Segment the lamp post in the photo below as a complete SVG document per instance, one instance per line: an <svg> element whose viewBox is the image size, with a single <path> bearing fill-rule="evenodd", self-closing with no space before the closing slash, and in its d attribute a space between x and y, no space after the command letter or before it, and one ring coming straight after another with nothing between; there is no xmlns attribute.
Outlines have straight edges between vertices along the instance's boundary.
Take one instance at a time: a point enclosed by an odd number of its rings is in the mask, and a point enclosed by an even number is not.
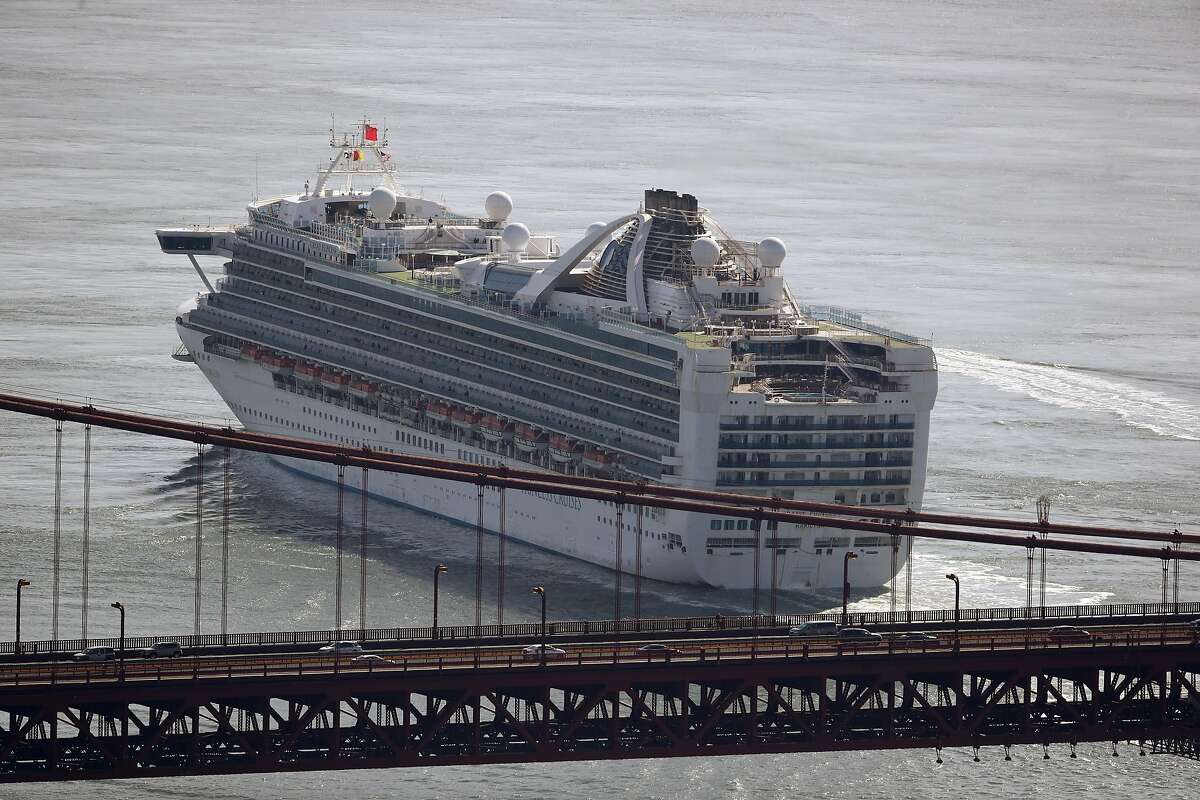
<svg viewBox="0 0 1200 800"><path fill-rule="evenodd" d="M843 572L842 622L843 627L848 625L848 605L849 591L850 587L848 577L848 569L849 561L858 557L856 553L848 550L844 557Z"/></svg>
<svg viewBox="0 0 1200 800"><path fill-rule="evenodd" d="M954 619L954 634L955 650L959 648L960 609L960 580L956 574L951 573L946 575L947 579L953 581L955 588Z"/></svg>
<svg viewBox="0 0 1200 800"><path fill-rule="evenodd" d="M442 574L446 573L448 569L446 565L440 563L434 568L433 583L433 620L432 625L434 639L439 638L438 633L438 609L439 587L439 579Z"/></svg>
<svg viewBox="0 0 1200 800"><path fill-rule="evenodd" d="M539 595L541 603L541 638L540 657L539 659L541 666L545 666L546 660L547 634L546 609L546 595L544 587L539 585L532 588L532 593Z"/></svg>
<svg viewBox="0 0 1200 800"><path fill-rule="evenodd" d="M21 607L22 589L31 585L30 581L22 578L18 580L16 591L16 609L14 654L18 656L21 655Z"/></svg>
<svg viewBox="0 0 1200 800"><path fill-rule="evenodd" d="M122 603L118 602L112 602L111 607L118 610L120 616L119 649L118 653L120 678L124 679L124 668L123 668L125 644L125 609Z"/></svg>

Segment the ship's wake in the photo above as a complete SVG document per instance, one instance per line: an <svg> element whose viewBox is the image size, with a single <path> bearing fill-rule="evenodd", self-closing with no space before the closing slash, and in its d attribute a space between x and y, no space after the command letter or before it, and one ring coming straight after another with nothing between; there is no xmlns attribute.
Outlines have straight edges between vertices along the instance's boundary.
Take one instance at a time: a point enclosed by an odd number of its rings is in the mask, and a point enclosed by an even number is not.
<svg viewBox="0 0 1200 800"><path fill-rule="evenodd" d="M1158 392L1145 389L1065 365L1021 362L953 348L937 348L938 369L946 373L965 376L1006 391L1025 395L1036 400L1064 408L1115 415L1128 425L1170 438L1200 441L1200 407Z"/></svg>

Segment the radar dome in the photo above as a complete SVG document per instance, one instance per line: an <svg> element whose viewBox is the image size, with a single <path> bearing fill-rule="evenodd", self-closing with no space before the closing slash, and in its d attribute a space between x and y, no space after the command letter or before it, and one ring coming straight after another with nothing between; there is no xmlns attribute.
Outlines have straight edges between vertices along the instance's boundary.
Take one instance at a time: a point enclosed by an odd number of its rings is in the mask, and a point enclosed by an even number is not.
<svg viewBox="0 0 1200 800"><path fill-rule="evenodd" d="M602 222L594 222L587 227L585 234L585 238L590 239L596 236L608 226Z"/></svg>
<svg viewBox="0 0 1200 800"><path fill-rule="evenodd" d="M780 267L787 254L787 249L783 242L777 238L770 237L759 242L757 251L761 266L765 268L776 268Z"/></svg>
<svg viewBox="0 0 1200 800"><path fill-rule="evenodd" d="M371 192L368 201L368 208L371 216L380 221L389 220L397 205L397 195L387 187L378 187Z"/></svg>
<svg viewBox="0 0 1200 800"><path fill-rule="evenodd" d="M506 193L499 190L488 195L484 204L486 213L489 219L495 221L501 221L507 219L513 208L511 197Z"/></svg>
<svg viewBox="0 0 1200 800"><path fill-rule="evenodd" d="M712 269L717 263L721 254L720 245L710 237L699 237L692 242L690 250L693 262L699 269Z"/></svg>
<svg viewBox="0 0 1200 800"><path fill-rule="evenodd" d="M503 228L502 238L506 251L511 252L523 252L528 244L530 239L530 231L524 224L518 223L510 223Z"/></svg>

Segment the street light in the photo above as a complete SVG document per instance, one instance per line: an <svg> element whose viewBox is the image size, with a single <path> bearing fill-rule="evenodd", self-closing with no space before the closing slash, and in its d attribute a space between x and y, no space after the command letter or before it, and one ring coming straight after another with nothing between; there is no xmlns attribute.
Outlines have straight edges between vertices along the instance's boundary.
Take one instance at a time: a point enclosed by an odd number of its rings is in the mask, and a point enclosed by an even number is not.
<svg viewBox="0 0 1200 800"><path fill-rule="evenodd" d="M121 678L124 679L124 670L123 666L125 646L125 609L122 603L118 602L112 602L111 607L119 611L120 616L119 653L118 651L119 663L119 670Z"/></svg>
<svg viewBox="0 0 1200 800"><path fill-rule="evenodd" d="M952 573L946 575L947 579L953 581L955 588L954 621L954 636L955 648L958 649L959 645L960 609L960 580L956 574Z"/></svg>
<svg viewBox="0 0 1200 800"><path fill-rule="evenodd" d="M21 607L22 589L31 585L30 581L22 578L18 580L16 591L16 624L14 651L14 655L21 655Z"/></svg>
<svg viewBox="0 0 1200 800"><path fill-rule="evenodd" d="M540 661L541 666L545 666L546 659L547 637L546 606L546 595L544 587L539 585L532 588L532 593L539 595L541 602L541 634Z"/></svg>
<svg viewBox="0 0 1200 800"><path fill-rule="evenodd" d="M842 615L842 626L848 625L848 600L850 587L848 577L848 569L849 561L858 557L856 553L848 550L844 557L843 582Z"/></svg>
<svg viewBox="0 0 1200 800"><path fill-rule="evenodd" d="M446 565L440 563L434 568L433 585L433 637L438 639L438 613L439 579L442 574L446 573L448 569Z"/></svg>

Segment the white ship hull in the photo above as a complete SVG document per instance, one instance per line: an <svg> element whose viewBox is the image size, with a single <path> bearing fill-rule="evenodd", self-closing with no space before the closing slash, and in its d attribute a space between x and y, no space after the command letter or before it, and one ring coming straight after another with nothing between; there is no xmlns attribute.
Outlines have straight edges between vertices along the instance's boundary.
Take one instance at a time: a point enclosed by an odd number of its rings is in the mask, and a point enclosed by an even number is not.
<svg viewBox="0 0 1200 800"><path fill-rule="evenodd" d="M276 387L271 372L254 362L204 352L202 333L181 325L177 331L205 376L247 429L362 447L366 445L406 454L443 457L529 469L531 465L452 438L434 434ZM713 531L711 516L682 511L647 509L643 517L642 577L661 581L745 590L754 586L754 548L708 548L710 536L751 537L750 531ZM613 505L591 500L523 491L509 491L506 495L505 534L512 539L608 568L614 568L617 511ZM779 539L794 539L799 546L782 548L775 554L765 546L760 550L759 579L763 591L770 586L773 559L779 589L797 591L841 588L844 549L816 549L815 539L853 535L830 529L780 525ZM368 494L472 527L477 524L477 489L472 485L395 473L371 474ZM850 584L855 587L878 587L887 583L904 563L904 547L894 560L890 544L853 547L858 556L850 568ZM636 569L636 513L625 511L621 571L633 574ZM323 480L336 481L336 465L282 458L287 467ZM493 534L500 530L498 494L489 489L484 496L484 527ZM358 490L360 472L351 469L346 476L347 485Z"/></svg>

